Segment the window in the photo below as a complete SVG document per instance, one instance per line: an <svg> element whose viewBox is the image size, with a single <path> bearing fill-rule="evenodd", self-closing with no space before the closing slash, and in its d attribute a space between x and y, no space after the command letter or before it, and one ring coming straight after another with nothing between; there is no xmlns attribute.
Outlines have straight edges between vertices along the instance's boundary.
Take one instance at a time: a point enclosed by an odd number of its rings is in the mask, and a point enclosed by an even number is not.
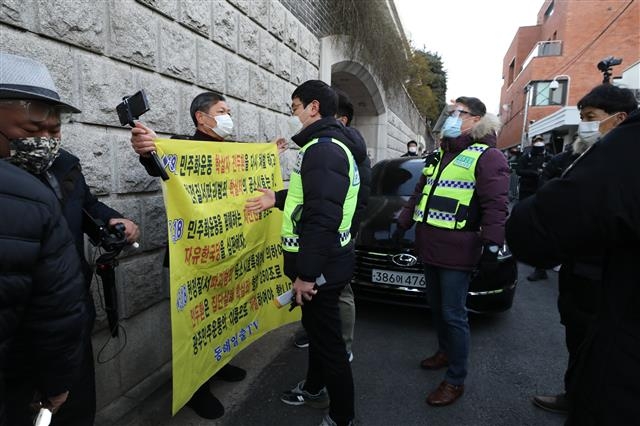
<svg viewBox="0 0 640 426"><path fill-rule="evenodd" d="M411 196L421 176L424 165L424 160L409 160L402 162L382 162L375 165L372 170L371 189L371 195L398 196Z"/></svg>
<svg viewBox="0 0 640 426"><path fill-rule="evenodd" d="M545 21L551 16L552 16L554 12L555 0L552 0L546 10L544 16L545 17Z"/></svg>
<svg viewBox="0 0 640 426"><path fill-rule="evenodd" d="M510 86L513 82L515 78L515 58L514 58L509 65L508 74L507 86Z"/></svg>
<svg viewBox="0 0 640 426"><path fill-rule="evenodd" d="M567 86L568 80L557 80L559 87L554 90L549 89L551 81L539 81L533 83L533 90L531 104L533 106L565 105L566 101Z"/></svg>

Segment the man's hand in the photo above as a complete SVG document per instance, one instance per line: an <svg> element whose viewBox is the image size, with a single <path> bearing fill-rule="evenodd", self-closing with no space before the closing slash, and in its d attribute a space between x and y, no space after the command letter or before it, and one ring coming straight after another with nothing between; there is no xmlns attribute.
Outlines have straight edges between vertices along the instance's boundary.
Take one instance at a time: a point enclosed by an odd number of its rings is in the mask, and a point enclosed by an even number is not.
<svg viewBox="0 0 640 426"><path fill-rule="evenodd" d="M288 149L288 145L286 139L281 137L281 138L276 139L274 142L276 145L278 150L278 154L282 154L283 153Z"/></svg>
<svg viewBox="0 0 640 426"><path fill-rule="evenodd" d="M264 194L258 197L249 198L246 203L244 208L247 211L258 213L271 208L275 206L275 191L268 189L259 188L256 190Z"/></svg>
<svg viewBox="0 0 640 426"><path fill-rule="evenodd" d="M125 227L125 234L127 242L131 243L135 242L139 239L140 235L139 227L132 221L128 219L122 218L113 218L109 220L109 225L113 226L117 223L122 223Z"/></svg>
<svg viewBox="0 0 640 426"><path fill-rule="evenodd" d="M147 127L140 121L136 121L135 126L131 130L131 143L134 150L138 155L145 157L149 157L151 152L156 150L155 142L154 142L157 137L156 133L151 129Z"/></svg>
<svg viewBox="0 0 640 426"><path fill-rule="evenodd" d="M44 407L49 409L54 414L67 399L69 392L67 391L63 393L55 396L48 397L46 401L43 404Z"/></svg>
<svg viewBox="0 0 640 426"><path fill-rule="evenodd" d="M304 281L299 278L297 278L292 286L292 290L294 291L296 303L301 306L304 305L304 301L311 301L312 297L318 292L315 288L314 290L315 282Z"/></svg>

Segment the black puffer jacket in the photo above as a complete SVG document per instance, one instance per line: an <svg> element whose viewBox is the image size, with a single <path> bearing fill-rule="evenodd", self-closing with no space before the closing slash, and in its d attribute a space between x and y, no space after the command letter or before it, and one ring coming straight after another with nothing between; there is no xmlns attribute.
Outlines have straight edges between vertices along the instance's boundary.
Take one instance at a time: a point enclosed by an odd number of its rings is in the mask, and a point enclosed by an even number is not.
<svg viewBox="0 0 640 426"><path fill-rule="evenodd" d="M355 159L360 178L360 185L356 210L352 219L351 234L354 239L357 234L362 219L362 215L367 206L371 188L371 162L368 156L366 143L360 132L355 128L342 125L339 121L328 118L323 120L323 125L318 129L315 130L311 137L318 137L315 133L322 136L335 138L339 140L347 146ZM284 202L287 192L286 190L276 194L276 207L283 209Z"/></svg>
<svg viewBox="0 0 640 426"><path fill-rule="evenodd" d="M57 395L69 389L73 373L81 358L81 334L88 321L84 300L86 295L78 254L66 223L61 214L58 202L50 191L35 178L24 171L4 161L0 161L0 260L0 376L5 377L18 377L26 369L38 379L39 390L49 396ZM0 395L0 413L3 399Z"/></svg>
<svg viewBox="0 0 640 426"><path fill-rule="evenodd" d="M65 150L61 150L59 156L48 170L55 178L54 182L44 174L39 177L46 185L50 187L61 201L63 215L67 222L75 241L76 247L80 255L87 287L91 284L92 270L84 256L84 234L89 232L83 219L83 209L87 211L92 217L100 219L106 224L111 218L123 218L122 214L99 201L90 191L81 170L79 159ZM57 182L59 189L55 188Z"/></svg>
<svg viewBox="0 0 640 426"><path fill-rule="evenodd" d="M340 247L337 229L342 219L344 201L350 184L349 177L349 163L344 151L338 145L331 143L319 143L307 149L300 171L304 187L304 206L301 217L300 250L296 255L285 252L285 271L288 277L294 279L298 277L306 281L313 281L323 273L329 288L332 283L343 283L351 278L354 264L353 246ZM366 147L362 138L355 140L354 134L332 117L325 117L305 128L292 138L301 148L314 139L324 137L337 139L344 143L353 154L356 162L367 156ZM286 192L280 191L276 196L276 206L283 209ZM359 194L356 212L362 211L360 204L366 202ZM368 179L370 182L370 166Z"/></svg>

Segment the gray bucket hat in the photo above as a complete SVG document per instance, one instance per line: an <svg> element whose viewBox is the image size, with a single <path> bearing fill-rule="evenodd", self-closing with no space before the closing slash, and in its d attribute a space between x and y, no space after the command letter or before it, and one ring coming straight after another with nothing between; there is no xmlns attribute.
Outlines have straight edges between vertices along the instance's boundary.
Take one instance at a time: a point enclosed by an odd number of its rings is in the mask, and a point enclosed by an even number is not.
<svg viewBox="0 0 640 426"><path fill-rule="evenodd" d="M25 100L30 99L39 100L62 106L67 108L69 112L80 113L81 111L75 107L61 100L51 76L45 65L32 59L2 52L0 52L0 99L14 99Z"/></svg>

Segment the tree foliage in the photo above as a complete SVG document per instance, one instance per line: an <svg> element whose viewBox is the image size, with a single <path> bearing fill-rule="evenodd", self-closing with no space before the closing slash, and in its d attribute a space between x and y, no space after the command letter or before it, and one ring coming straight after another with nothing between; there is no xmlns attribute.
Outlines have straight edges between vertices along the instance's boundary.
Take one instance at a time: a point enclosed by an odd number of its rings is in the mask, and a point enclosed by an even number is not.
<svg viewBox="0 0 640 426"><path fill-rule="evenodd" d="M408 80L405 85L409 94L413 100L421 114L429 121L435 123L446 103L446 71L444 71L442 61L439 55L422 49L414 49L408 65Z"/></svg>
<svg viewBox="0 0 640 426"><path fill-rule="evenodd" d="M348 48L354 58L358 57L363 62L372 67L385 88L401 87L407 75L407 56L405 46L405 42L400 36L390 16L386 0L368 0L364 2L356 0L330 0L329 5L332 12L333 23L332 34L350 35Z"/></svg>

